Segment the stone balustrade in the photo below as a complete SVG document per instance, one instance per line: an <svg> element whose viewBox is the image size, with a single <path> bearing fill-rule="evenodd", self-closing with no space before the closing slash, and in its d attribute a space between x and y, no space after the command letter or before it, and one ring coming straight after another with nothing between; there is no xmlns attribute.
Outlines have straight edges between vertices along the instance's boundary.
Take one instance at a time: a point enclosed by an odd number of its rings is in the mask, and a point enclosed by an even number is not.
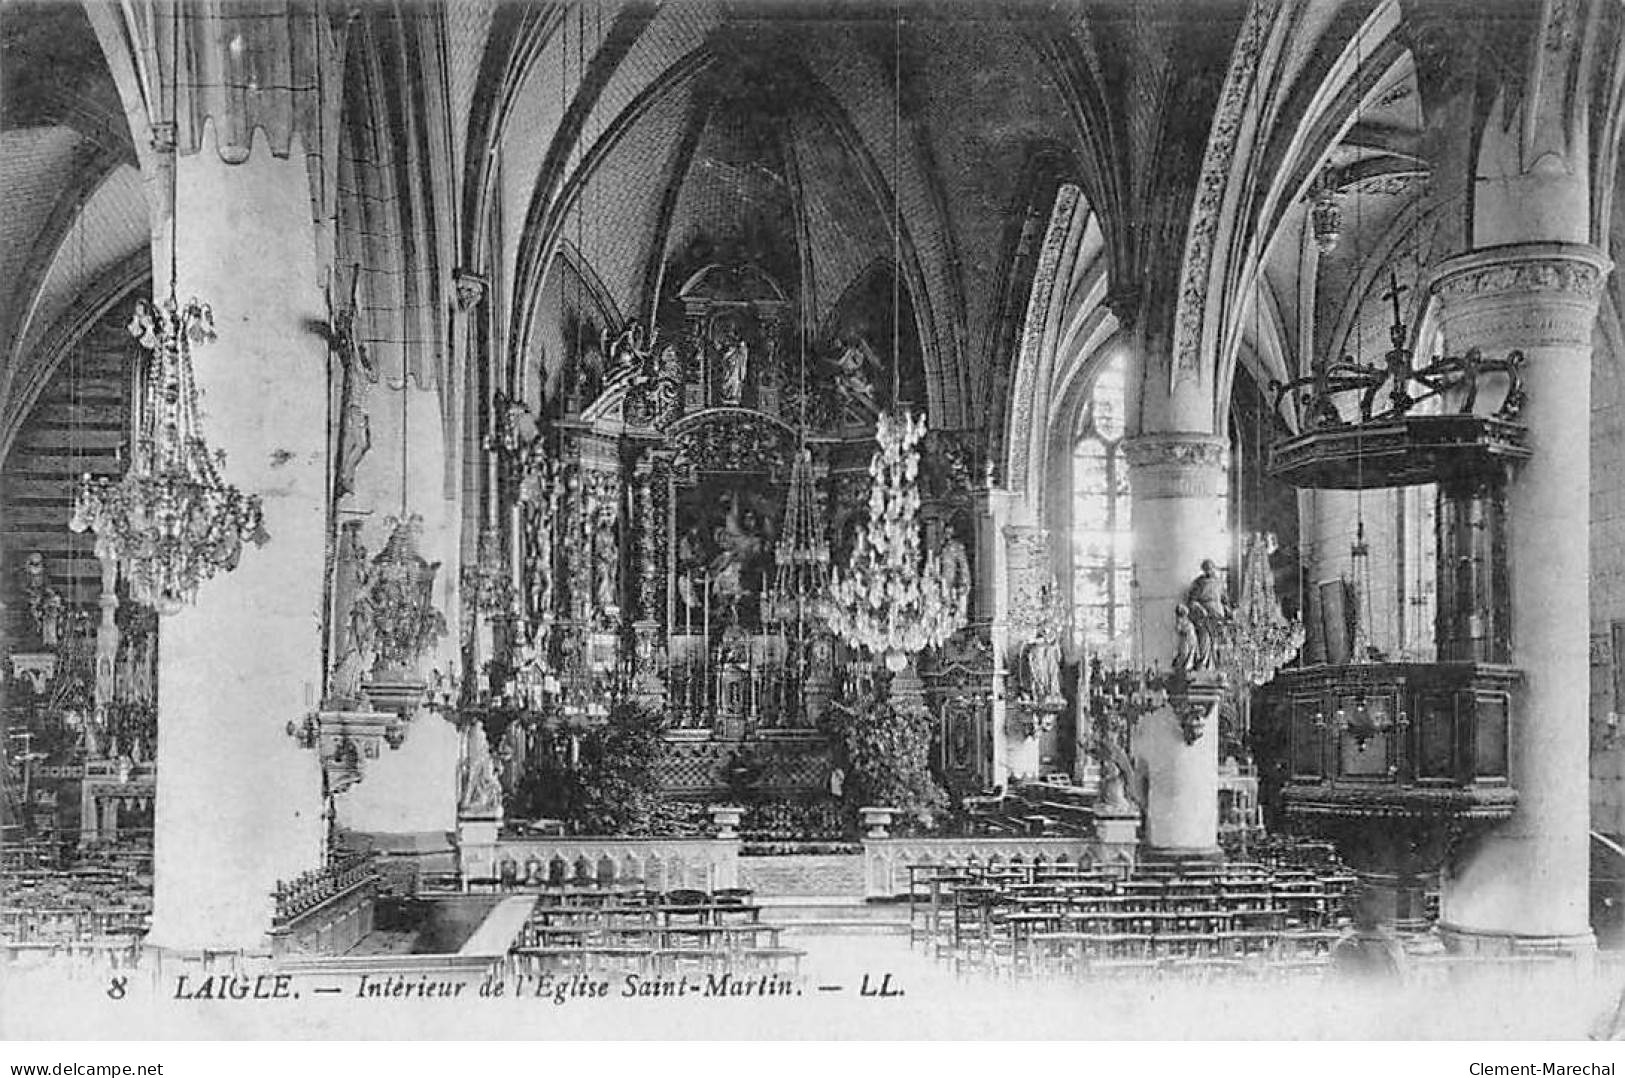
<svg viewBox="0 0 1625 1078"><path fill-rule="evenodd" d="M708 891L738 885L738 839L698 839L537 837L517 839L503 838L487 843L459 841L460 868L465 887L476 880L505 881L510 886L543 886L583 880L605 885L618 885L634 880L655 891L694 888Z"/></svg>

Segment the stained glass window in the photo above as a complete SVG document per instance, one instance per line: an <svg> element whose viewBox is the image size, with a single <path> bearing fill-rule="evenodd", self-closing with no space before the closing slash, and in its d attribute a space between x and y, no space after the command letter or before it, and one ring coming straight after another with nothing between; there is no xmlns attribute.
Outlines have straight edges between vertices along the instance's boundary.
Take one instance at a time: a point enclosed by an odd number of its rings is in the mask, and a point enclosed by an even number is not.
<svg viewBox="0 0 1625 1078"><path fill-rule="evenodd" d="M1073 624L1077 642L1091 652L1104 652L1116 645L1126 651L1131 612L1132 546L1129 475L1122 449L1125 410L1125 362L1121 354L1110 360L1098 373L1089 399L1078 418L1072 456L1072 580Z"/></svg>

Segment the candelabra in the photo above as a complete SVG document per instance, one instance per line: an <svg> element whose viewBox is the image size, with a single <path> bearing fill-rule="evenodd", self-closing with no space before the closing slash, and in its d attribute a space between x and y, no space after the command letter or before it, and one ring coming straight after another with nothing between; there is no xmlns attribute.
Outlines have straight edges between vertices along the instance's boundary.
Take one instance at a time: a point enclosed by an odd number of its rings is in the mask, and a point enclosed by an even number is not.
<svg viewBox="0 0 1625 1078"><path fill-rule="evenodd" d="M1324 730L1329 726L1341 734L1347 734L1354 739L1357 751L1363 752L1372 738L1398 730L1407 730L1412 722L1403 706L1392 715L1381 698L1368 697L1362 693L1354 698L1352 708L1338 706L1329 718L1323 711L1317 711L1312 720L1317 729Z"/></svg>
<svg viewBox="0 0 1625 1078"><path fill-rule="evenodd" d="M1226 639L1222 650L1223 664L1234 677L1236 685L1263 685L1272 680L1278 670L1297 655L1305 639L1305 631L1301 622L1288 620L1281 611L1268 561L1268 552L1274 537L1255 533L1249 539L1245 560L1240 600L1225 628Z"/></svg>
<svg viewBox="0 0 1625 1078"><path fill-rule="evenodd" d="M151 355L141 391L139 428L129 469L119 481L85 475L79 484L70 528L95 532L98 556L118 562L136 600L168 615L194 600L199 586L219 571L231 571L238 564L245 541L262 546L267 540L260 499L224 482L219 470L225 454L210 450L202 433L191 353L192 346L215 339L211 310L194 299L181 308L172 294L160 304L138 303L128 330Z"/></svg>
<svg viewBox="0 0 1625 1078"><path fill-rule="evenodd" d="M926 432L926 422L906 413L901 417L881 415L876 430L877 448L870 465L871 485L868 526L859 536L846 569L835 573L829 589L828 621L833 632L850 644L883 658L888 669L896 673L907 667L910 656L928 647L939 647L966 622L968 591L962 583L948 581L934 552L920 558L919 511L919 444Z"/></svg>

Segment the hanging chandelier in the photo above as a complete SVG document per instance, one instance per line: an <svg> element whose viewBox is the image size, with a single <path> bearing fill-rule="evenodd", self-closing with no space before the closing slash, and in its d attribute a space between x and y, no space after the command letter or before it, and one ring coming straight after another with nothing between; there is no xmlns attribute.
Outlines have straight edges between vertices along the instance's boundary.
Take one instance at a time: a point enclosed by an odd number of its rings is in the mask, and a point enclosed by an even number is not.
<svg viewBox="0 0 1625 1078"><path fill-rule="evenodd" d="M765 608L768 621L802 628L813 619L824 599L829 579L830 552L816 510L812 459L810 451L803 447L793 463L782 528L775 549L775 578Z"/></svg>
<svg viewBox="0 0 1625 1078"><path fill-rule="evenodd" d="M1289 621L1281 612L1268 559L1273 537L1255 533L1248 540L1239 602L1233 612L1226 630L1225 665L1230 667L1236 683L1262 686L1270 681L1278 670L1297 655L1305 639L1305 631L1301 621Z"/></svg>
<svg viewBox="0 0 1625 1078"><path fill-rule="evenodd" d="M138 430L130 465L121 480L84 475L77 490L71 529L95 532L98 557L117 561L135 599L168 616L194 600L199 586L218 572L236 568L245 542L263 545L267 540L260 499L226 483L219 472L225 454L209 449L202 432L190 348L215 338L211 310L194 299L179 307L172 292L160 305L139 301L128 330L151 355L142 384Z"/></svg>
<svg viewBox="0 0 1625 1078"><path fill-rule="evenodd" d="M859 535L846 570L835 571L829 590L828 619L831 630L846 642L883 658L889 671L903 671L912 655L928 647L939 647L966 622L968 590L962 582L949 582L934 552L921 559L918 517L921 501L918 483L919 445L927 430L925 421L905 412L900 418L890 413L880 416L876 431L877 449L870 463L871 484L868 525Z"/></svg>

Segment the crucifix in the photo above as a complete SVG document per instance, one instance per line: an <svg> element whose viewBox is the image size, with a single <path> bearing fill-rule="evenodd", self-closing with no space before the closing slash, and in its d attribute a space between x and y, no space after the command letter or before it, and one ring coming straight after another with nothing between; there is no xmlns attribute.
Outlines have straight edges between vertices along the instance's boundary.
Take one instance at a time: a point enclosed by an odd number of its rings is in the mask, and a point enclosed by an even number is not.
<svg viewBox="0 0 1625 1078"><path fill-rule="evenodd" d="M1386 353L1387 375L1392 383L1389 394L1391 409L1395 414L1405 414L1414 403L1414 398L1408 393L1408 387L1413 375L1410 352L1405 348L1407 328L1402 318L1400 306L1400 296L1409 288L1399 284L1395 273L1390 269L1390 287L1381 297L1392 302L1393 318L1390 329L1392 348Z"/></svg>
<svg viewBox="0 0 1625 1078"><path fill-rule="evenodd" d="M1400 298L1403 293L1409 291L1409 287L1398 283L1396 274L1390 269L1390 288L1380 296L1391 302L1393 313L1393 320L1391 326L1391 335L1396 346L1402 345L1406 328L1402 318L1400 306Z"/></svg>

